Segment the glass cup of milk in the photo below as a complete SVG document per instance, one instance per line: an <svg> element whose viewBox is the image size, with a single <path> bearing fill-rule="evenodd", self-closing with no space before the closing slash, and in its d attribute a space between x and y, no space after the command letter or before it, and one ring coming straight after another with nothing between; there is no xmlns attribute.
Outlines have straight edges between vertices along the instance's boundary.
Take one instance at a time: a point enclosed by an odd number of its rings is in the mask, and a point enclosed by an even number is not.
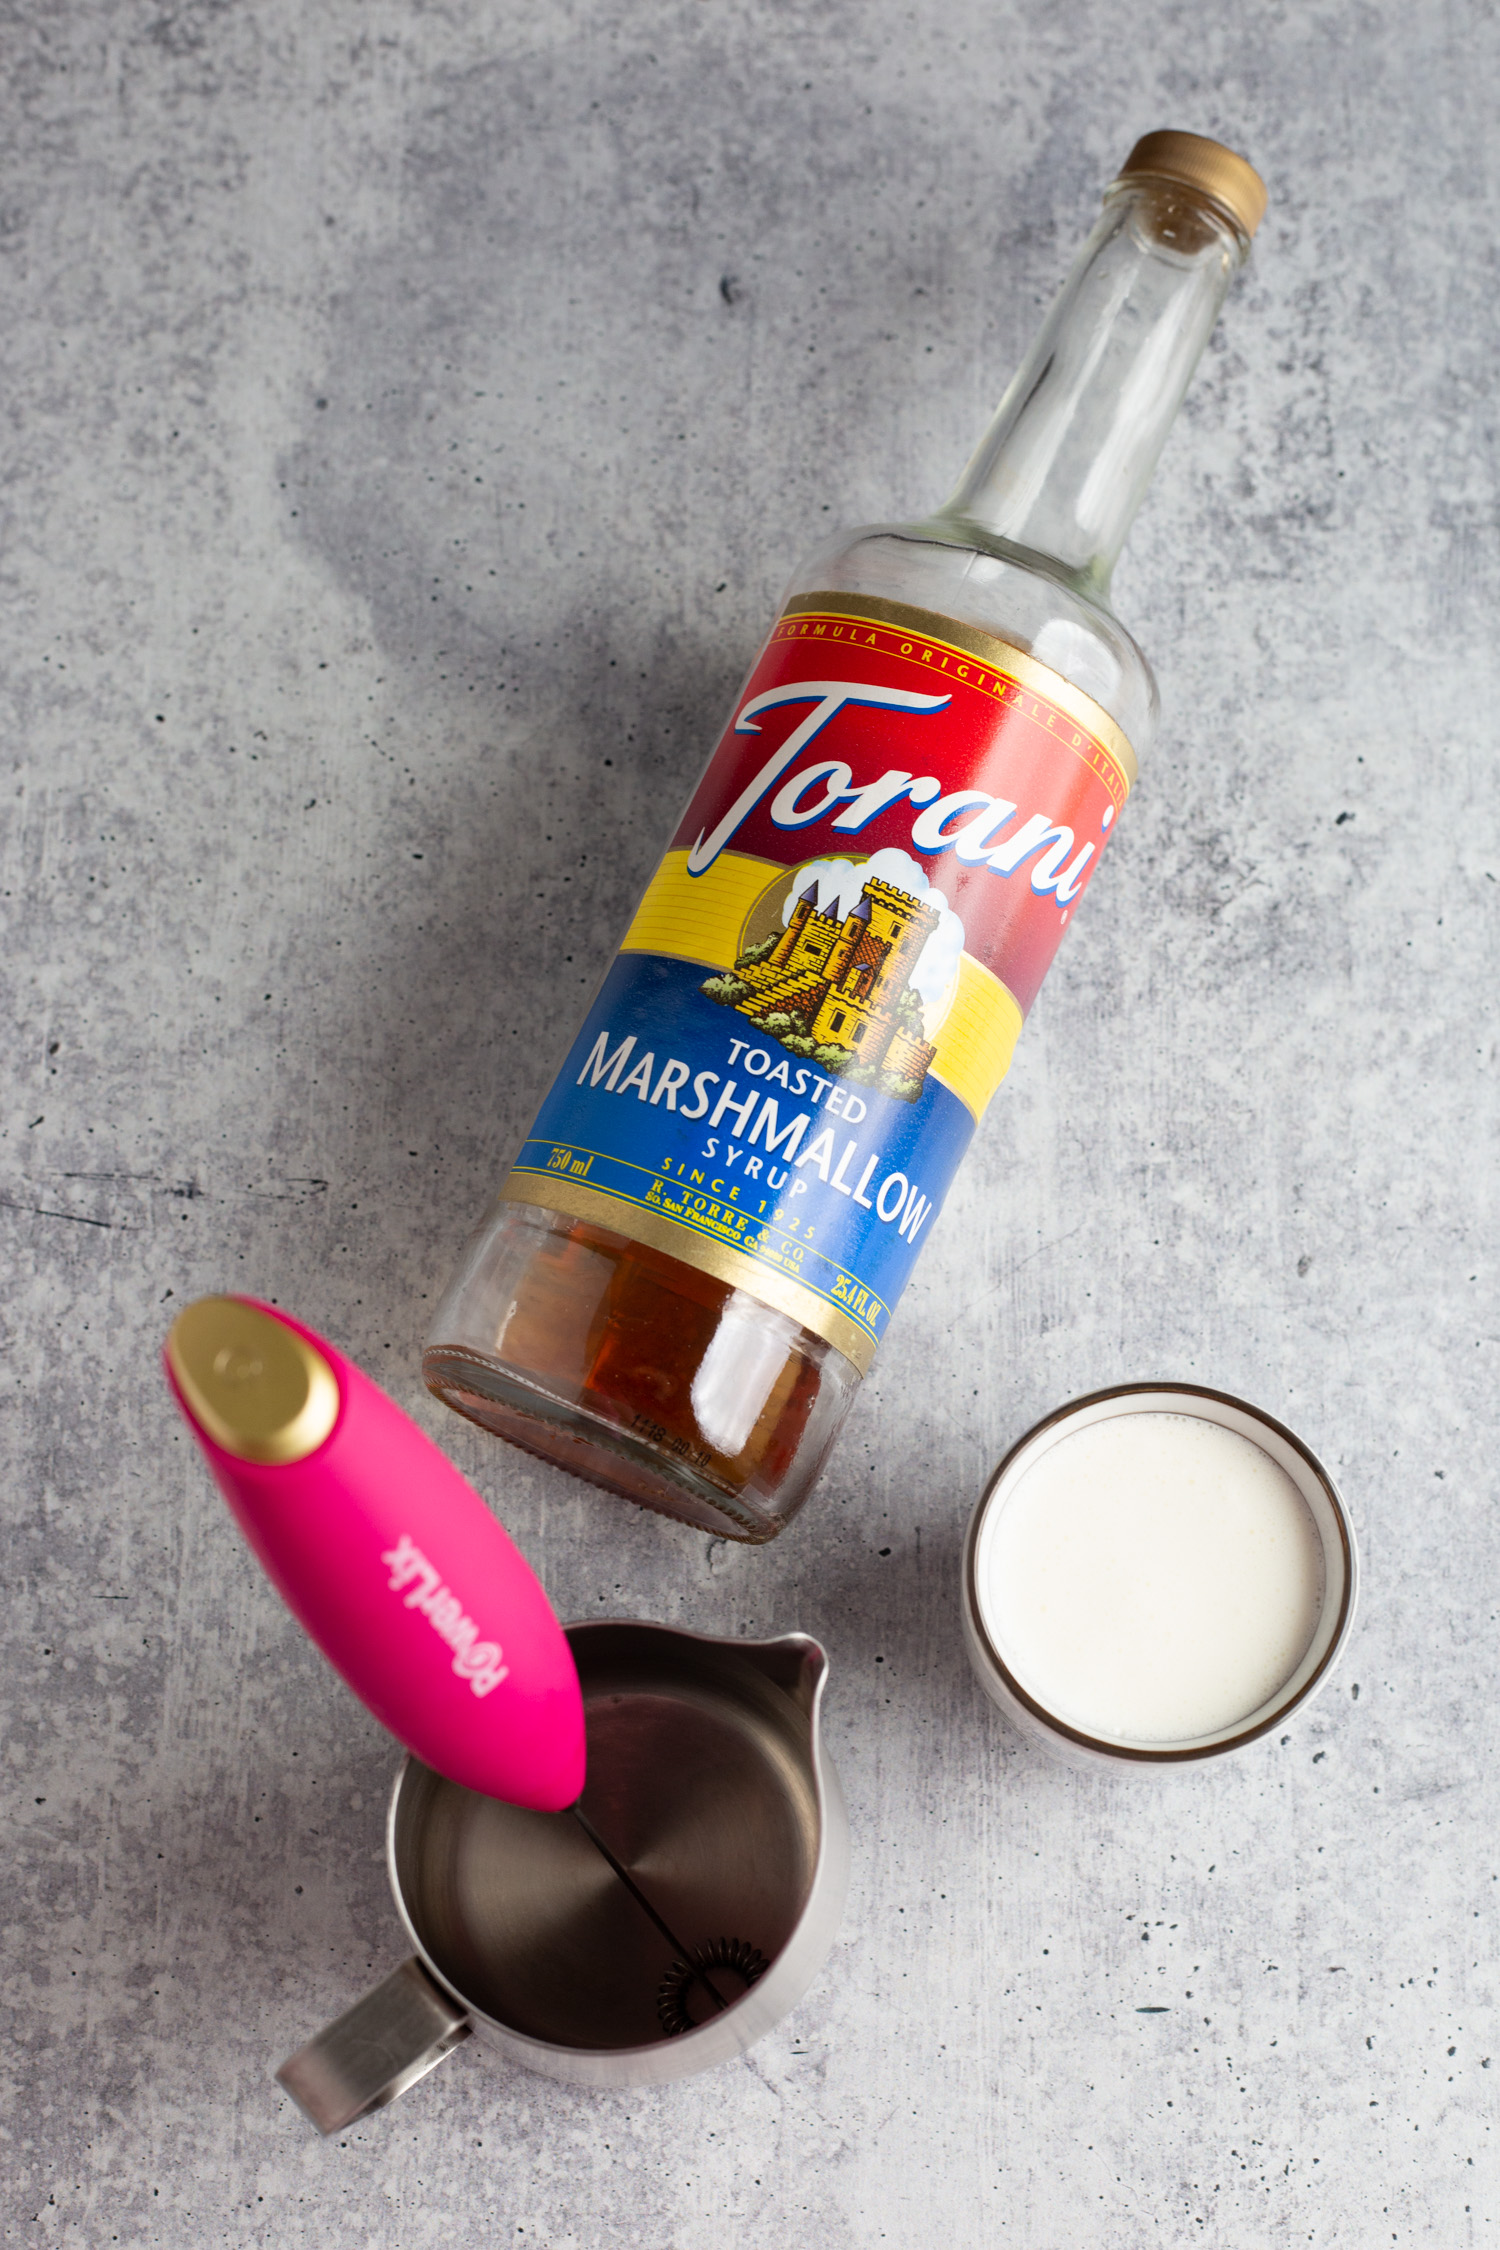
<svg viewBox="0 0 1500 2250"><path fill-rule="evenodd" d="M1325 1684L1351 1631L1357 1594L1358 1560L1352 1525L1333 1480L1309 1448L1279 1422L1243 1401L1195 1385L1160 1383L1122 1386L1080 1398L1038 1423L1005 1457L974 1511L963 1552L963 1614L966 1645L980 1684L1025 1734L1073 1765L1164 1769L1240 1751L1279 1725Z"/></svg>

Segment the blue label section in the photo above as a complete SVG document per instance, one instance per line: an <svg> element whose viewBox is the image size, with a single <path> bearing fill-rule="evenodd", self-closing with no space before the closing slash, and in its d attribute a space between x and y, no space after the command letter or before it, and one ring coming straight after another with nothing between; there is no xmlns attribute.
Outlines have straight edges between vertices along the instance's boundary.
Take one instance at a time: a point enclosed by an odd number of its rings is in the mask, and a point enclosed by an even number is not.
<svg viewBox="0 0 1500 2250"><path fill-rule="evenodd" d="M516 1187L565 1179L644 1210L743 1256L749 1265L797 1282L878 1341L974 1130L969 1110L929 1074L915 1102L821 1069L780 1045L737 1011L703 996L704 968L652 955L624 954L615 964L516 1162ZM747 1270L740 1285L754 1292L754 1270Z"/></svg>

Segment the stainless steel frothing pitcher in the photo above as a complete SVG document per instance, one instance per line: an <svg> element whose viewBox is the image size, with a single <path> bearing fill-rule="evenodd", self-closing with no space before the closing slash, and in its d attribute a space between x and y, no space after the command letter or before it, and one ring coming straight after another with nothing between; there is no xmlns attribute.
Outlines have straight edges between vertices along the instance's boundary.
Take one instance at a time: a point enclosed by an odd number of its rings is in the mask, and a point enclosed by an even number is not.
<svg viewBox="0 0 1500 2250"><path fill-rule="evenodd" d="M712 1971L719 2006L693 1981L569 1815L530 1812L457 1787L409 1756L398 1773L386 1823L389 1880L414 1956L283 2065L276 2077L325 2134L393 2100L471 2033L516 2061L552 2077L607 2088L666 2082L734 2058L787 2013L804 1993L833 1944L848 1884L848 1830L840 1786L821 1739L820 1706L828 1668L823 1648L801 1633L752 1644L624 1620L569 1627L584 1694L590 1759L583 1810L664 1918Z"/></svg>

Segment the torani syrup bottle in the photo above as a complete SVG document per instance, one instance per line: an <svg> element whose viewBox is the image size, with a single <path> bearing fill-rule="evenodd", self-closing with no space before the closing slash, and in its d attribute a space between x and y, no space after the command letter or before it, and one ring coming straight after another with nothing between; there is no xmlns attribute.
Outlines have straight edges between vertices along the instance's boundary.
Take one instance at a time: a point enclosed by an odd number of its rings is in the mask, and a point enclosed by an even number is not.
<svg viewBox="0 0 1500 2250"><path fill-rule="evenodd" d="M473 1420L642 1504L742 1541L771 1539L801 1505L836 1435L1059 942L1098 865L1154 729L1157 693L1146 660L1107 606L1111 571L1202 349L1264 209L1264 186L1245 160L1197 135L1159 131L1140 141L1106 194L1104 212L951 500L924 523L866 527L822 547L800 573L564 1067L438 1308L423 1367L433 1392Z"/></svg>

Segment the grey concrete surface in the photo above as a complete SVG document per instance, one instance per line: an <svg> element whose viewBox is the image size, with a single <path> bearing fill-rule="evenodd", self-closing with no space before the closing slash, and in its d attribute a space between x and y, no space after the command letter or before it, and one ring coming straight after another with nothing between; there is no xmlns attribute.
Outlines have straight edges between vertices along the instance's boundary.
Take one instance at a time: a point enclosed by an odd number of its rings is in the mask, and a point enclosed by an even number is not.
<svg viewBox="0 0 1500 2250"><path fill-rule="evenodd" d="M1033 0L476 0L16 0L0 14L3 1116L4 1843L0 2215L8 2243L715 2250L722 2246L1477 2245L1500 2233L1496 1677L1496 644L1496 21L1489 5ZM1264 168L1271 212L1127 551L1118 605L1160 667L1161 741L818 1496L776 1549L747 1553L646 1517L484 1439L423 1398L415 1369L427 1306L542 1090L798 554L833 523L920 512L947 489L1132 138L1162 122L1224 134ZM251 1562L169 1409L154 1358L174 1305L221 1285L274 1294L363 1360L475 1476L571 1614L622 1611L748 1634L802 1625L832 1650L831 1732L853 1812L856 1875L842 1939L805 2005L737 2068L628 2098L566 2090L462 2051L397 2107L322 2146L271 2083L274 2063L402 1954L379 1858L392 1748L306 1646ZM954 1559L985 1470L1034 1416L1079 1389L1155 1373L1241 1390L1296 1424L1342 1476L1364 1538L1368 1599L1349 1661L1316 1711L1241 1764L1143 1791L1055 1771L1009 1734L972 1685L959 1645Z"/></svg>

